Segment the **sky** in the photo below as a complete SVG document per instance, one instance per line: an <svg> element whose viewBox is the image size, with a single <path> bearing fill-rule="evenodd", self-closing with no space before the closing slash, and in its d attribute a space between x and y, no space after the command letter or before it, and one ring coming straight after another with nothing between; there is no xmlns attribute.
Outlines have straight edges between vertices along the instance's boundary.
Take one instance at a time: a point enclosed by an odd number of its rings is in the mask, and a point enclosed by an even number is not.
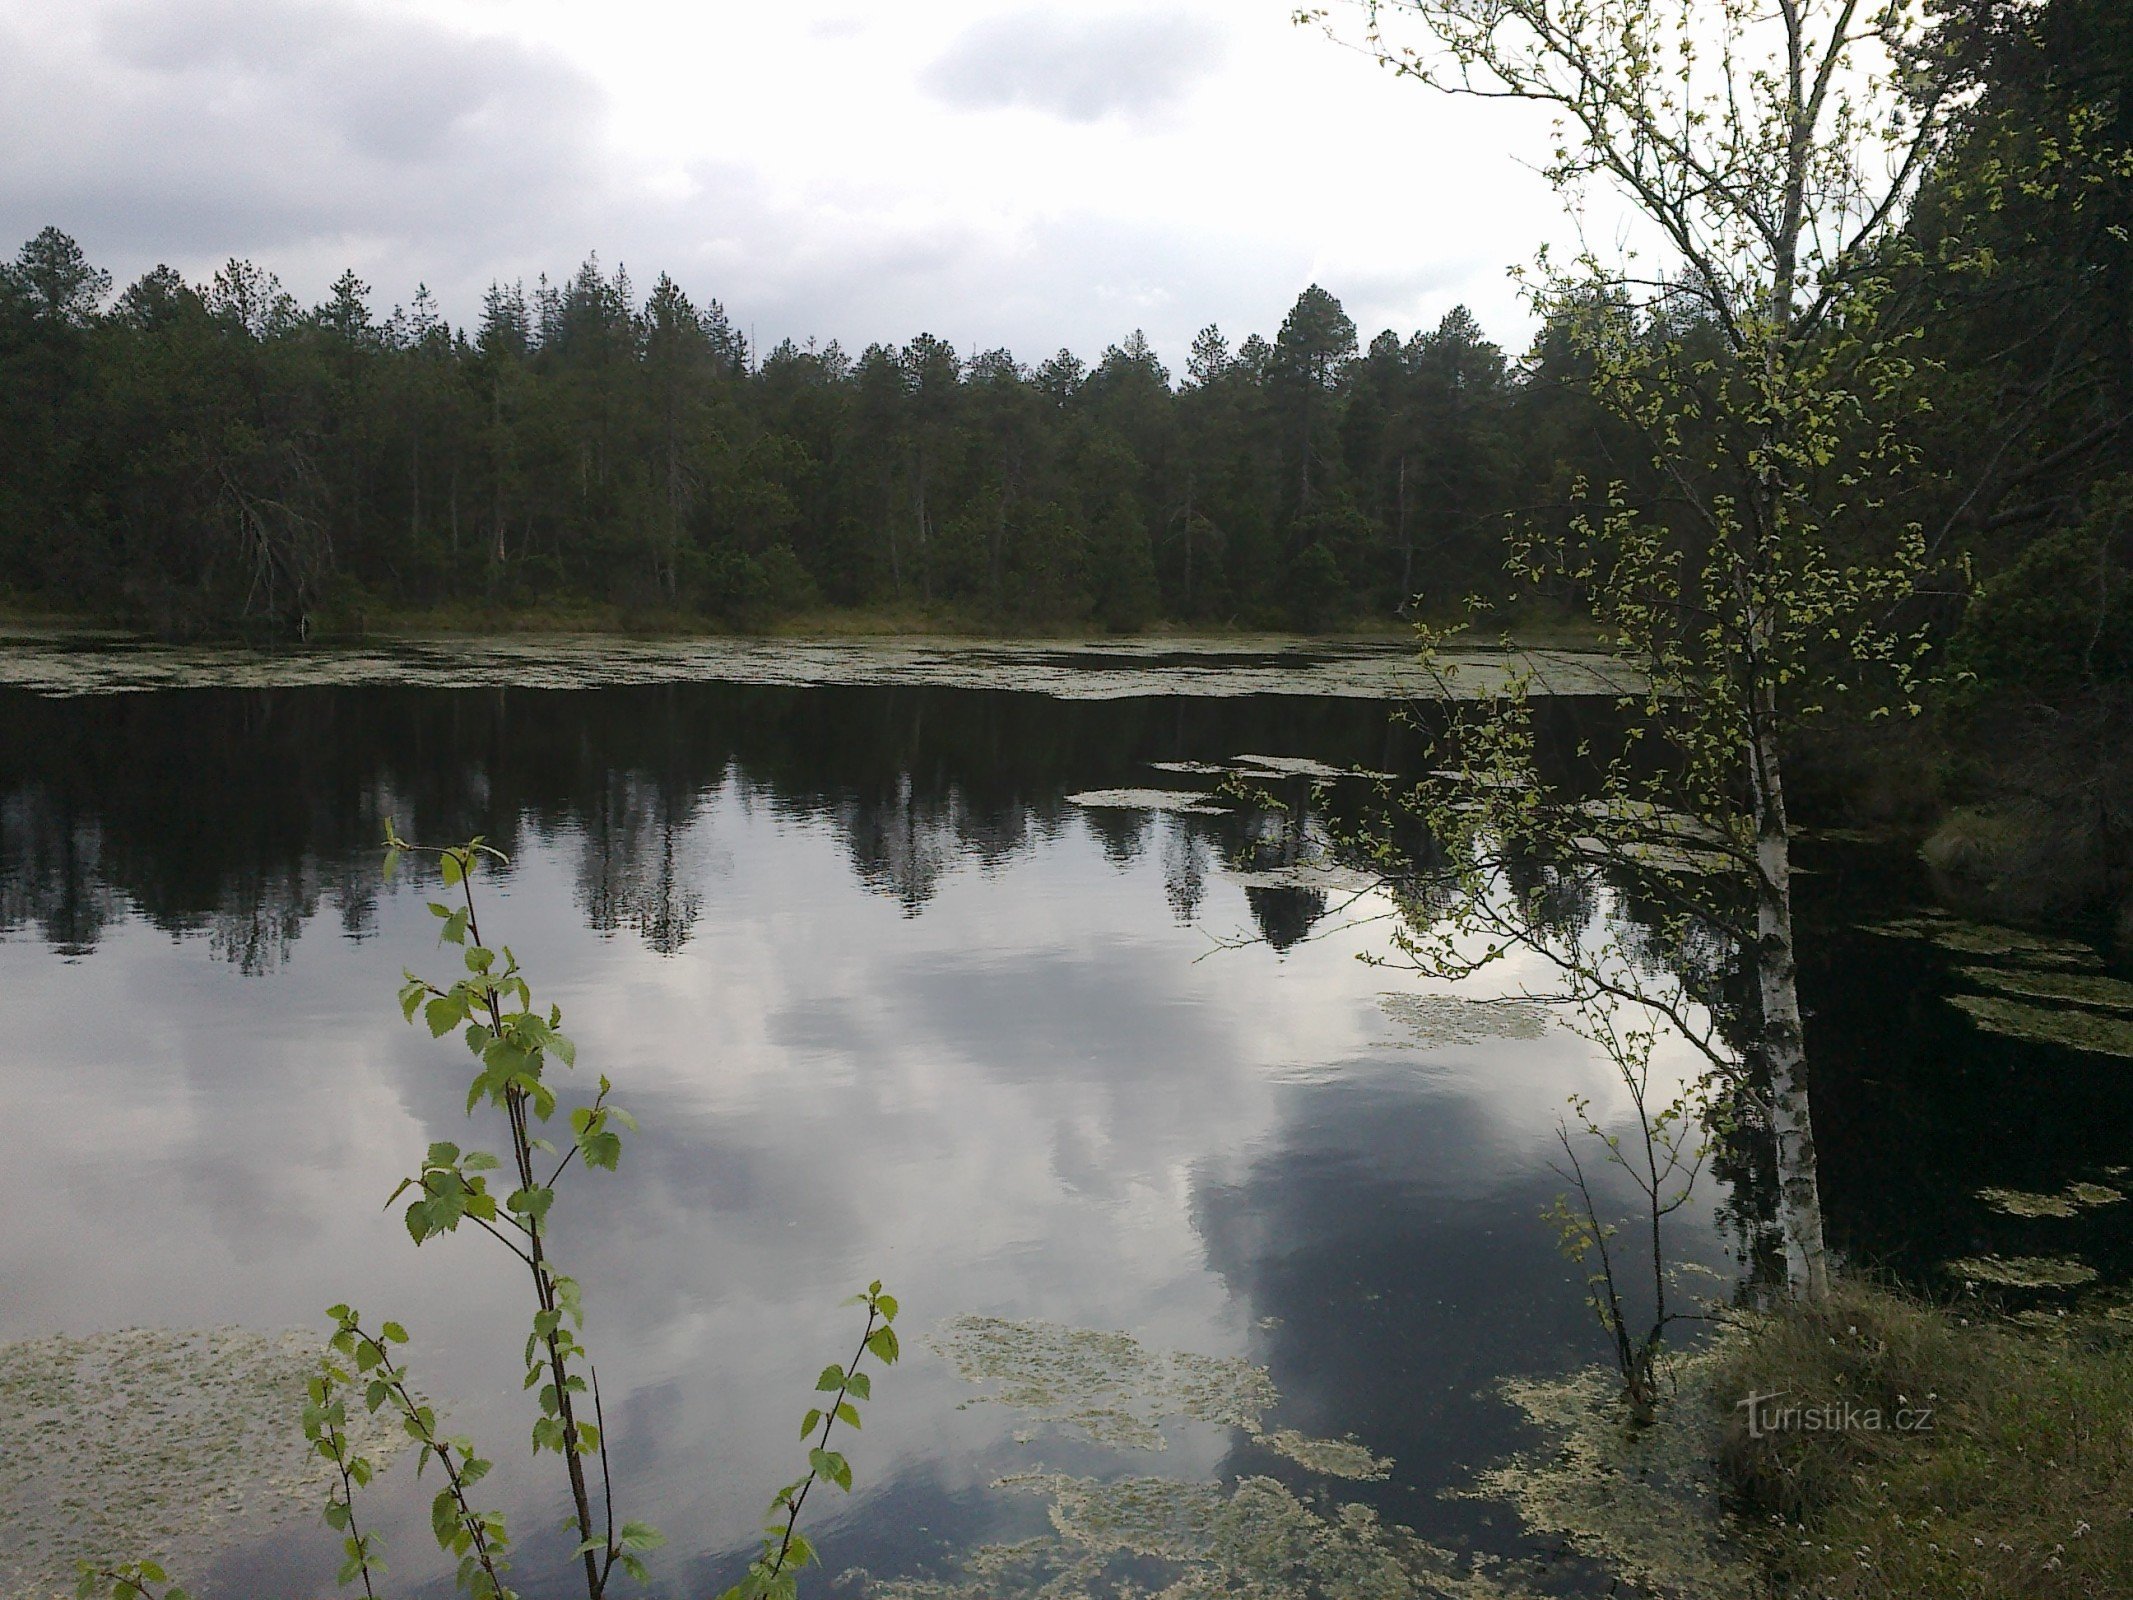
<svg viewBox="0 0 2133 1600"><path fill-rule="evenodd" d="M1317 281L1341 299L1363 335L1428 327L1463 302L1514 352L1532 329L1509 269L1572 235L1558 200L1526 163L1543 153L1547 125L1521 109L1443 99L1291 19L1290 0L932 0L739 6L724 0L79 0L0 0L0 250L56 224L123 284L160 260L201 281L229 256L251 258L311 305L345 267L368 281L381 316L425 284L454 322L473 321L489 282L566 275L590 254L627 267L640 298L664 270L700 303L716 297L761 350L782 338L901 343L926 330L968 352L1004 346L1031 363L1063 345L1090 359L1138 327L1176 371L1197 328L1272 334L1302 288Z"/></svg>

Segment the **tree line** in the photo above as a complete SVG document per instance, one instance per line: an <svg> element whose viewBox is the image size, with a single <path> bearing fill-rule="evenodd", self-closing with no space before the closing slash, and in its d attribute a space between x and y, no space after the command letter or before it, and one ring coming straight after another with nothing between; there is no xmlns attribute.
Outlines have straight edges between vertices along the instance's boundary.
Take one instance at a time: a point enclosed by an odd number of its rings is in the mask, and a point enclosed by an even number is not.
<svg viewBox="0 0 2133 1600"><path fill-rule="evenodd" d="M1011 626L1097 625L1128 631L1160 618L1318 627L1360 614L1392 614L1421 581L1487 582L1497 562L1494 518L1519 461L1542 455L1550 371L1515 368L1463 308L1408 338L1382 333L1364 351L1338 300L1312 285L1271 340L1203 330L1178 381L1136 331L1088 365L1065 350L1032 367L1003 349L964 354L932 334L860 351L786 341L757 357L716 299L701 305L665 274L641 297L626 272L590 260L563 281L491 286L472 331L448 326L426 291L383 318L352 271L307 310L258 266L234 260L200 286L161 266L117 294L69 236L50 227L26 244L0 283L0 388L7 470L0 500L0 586L18 598L183 633L475 601L506 607L577 599L744 624L821 606L925 609Z"/></svg>

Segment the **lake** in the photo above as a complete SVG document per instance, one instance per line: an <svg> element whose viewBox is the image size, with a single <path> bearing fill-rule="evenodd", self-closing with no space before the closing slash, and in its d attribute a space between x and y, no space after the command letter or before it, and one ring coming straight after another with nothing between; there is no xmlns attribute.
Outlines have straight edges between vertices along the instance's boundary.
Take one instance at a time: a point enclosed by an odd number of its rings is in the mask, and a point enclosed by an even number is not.
<svg viewBox="0 0 2133 1600"><path fill-rule="evenodd" d="M585 1082L604 1072L643 1127L616 1174L578 1174L556 1205L556 1251L584 1284L623 1512L662 1527L658 1593L706 1593L739 1575L770 1491L806 1465L797 1427L821 1366L847 1356L859 1323L842 1298L878 1277L901 1299L905 1354L850 1437L856 1492L809 1502L826 1563L802 1588L913 1593L1013 1592L1038 1546L1060 1584L1089 1577L1052 1547L1091 1518L1091 1486L1152 1477L1203 1497L1246 1484L1330 1528L1351 1505L1471 1578L1475 1556L1535 1561L1556 1593L1605 1592L1606 1580L1496 1502L1452 1493L1540 1438L1501 1385L1573 1372L1606 1352L1543 1208L1561 1191L1557 1120L1574 1092L1619 1126L1623 1092L1575 1033L1522 1012L1413 1001L1437 989L1362 959L1388 950L1383 901L1322 867L1313 772L1413 769L1403 656L1391 646L596 646L404 647L283 657L44 639L0 643L0 1079L14 1139L0 1178L0 1507L16 1525L0 1595L46 1593L82 1542L148 1528L198 1592L327 1592L338 1555L274 1435L290 1328L318 1336L333 1301L406 1324L416 1382L494 1456L528 1594L567 1593L558 1464L525 1457L524 1272L478 1234L413 1245L383 1201L433 1140L500 1146L488 1113L463 1114L469 1057L396 1013L402 968L445 973L422 873L380 881L384 825L432 843L483 833L512 859L484 889L484 927L564 1011ZM1831 1237L1848 1258L1952 1293L1951 1260L2079 1257L2107 1288L2133 1278L2133 1205L2119 1204L2133 1089L2110 1027L2061 1043L1949 999L1999 993L1994 935L1942 918L1908 851L1853 837L1802 840L1803 981ZM1738 1279L1750 1174L1709 1175L1668 1241L1720 1300ZM406 1460L362 1508L387 1537L396 1593L450 1592ZM206 1504L198 1457L214 1435L254 1439L222 1479L275 1470ZM1605 666L1560 657L1561 717L1598 717ZM1110 1578L1160 1572L1159 1541L1098 1549ZM2083 1016L2120 1016L2101 957L2053 959L2100 985ZM230 1376L226 1417L182 1391L205 1368ZM1015 1404L996 1379L1014 1361L1038 1363ZM1512 961L1488 992L1544 981Z"/></svg>

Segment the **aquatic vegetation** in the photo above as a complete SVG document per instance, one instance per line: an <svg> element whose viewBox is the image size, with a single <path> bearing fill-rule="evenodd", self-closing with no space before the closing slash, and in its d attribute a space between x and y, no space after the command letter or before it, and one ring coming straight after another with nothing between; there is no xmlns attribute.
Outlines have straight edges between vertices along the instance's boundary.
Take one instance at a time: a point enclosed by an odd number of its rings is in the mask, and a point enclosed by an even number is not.
<svg viewBox="0 0 2133 1600"><path fill-rule="evenodd" d="M1266 1370L1243 1359L1152 1348L1126 1334L980 1316L959 1316L944 1323L929 1336L929 1345L948 1358L965 1381L998 1385L978 1400L1004 1404L1112 1447L1162 1450L1161 1423L1172 1416L1239 1428L1263 1446L1325 1476L1359 1479L1384 1478L1393 1463L1354 1440L1313 1439L1291 1429L1264 1432L1263 1419L1279 1398Z"/></svg>
<svg viewBox="0 0 2133 1600"><path fill-rule="evenodd" d="M1336 1440L1310 1438L1289 1428L1259 1435L1257 1442L1320 1475L1355 1480L1382 1480L1388 1476L1393 1464L1390 1458L1376 1456L1366 1446L1352 1439Z"/></svg>
<svg viewBox="0 0 2133 1600"><path fill-rule="evenodd" d="M1958 968L1958 975L1973 983L2014 996L2067 1003L2133 1013L2133 982L2089 972L2041 971L1970 965Z"/></svg>
<svg viewBox="0 0 2133 1600"><path fill-rule="evenodd" d="M1881 936L1928 941L1957 954L2015 959L2025 965L2102 968L2102 959L2091 947L2080 941L1988 924L1966 922L1934 911L1863 925L1862 931Z"/></svg>
<svg viewBox="0 0 2133 1600"><path fill-rule="evenodd" d="M996 1386L975 1401L1000 1403L1109 1447L1154 1450L1165 1448L1159 1424L1174 1416L1260 1433L1261 1419L1279 1398L1265 1369L1240 1358L1153 1349L1122 1332L1102 1332L1043 1322L968 1315L949 1319L929 1336L928 1343L951 1362L966 1381Z"/></svg>
<svg viewBox="0 0 2133 1600"><path fill-rule="evenodd" d="M2071 1196L2063 1194L2046 1194L1989 1187L1976 1190L1976 1197L1993 1209L2012 1216L2028 1218L2048 1217L2065 1218L2077 1215L2081 1207Z"/></svg>
<svg viewBox="0 0 2133 1600"><path fill-rule="evenodd" d="M2073 1182L2059 1193L2049 1194L1989 1187L1976 1190L1976 1197L2003 1214L2028 1218L2068 1218L2078 1215L2081 1209L2124 1202L2126 1196L2117 1189L2091 1182Z"/></svg>
<svg viewBox="0 0 2133 1600"><path fill-rule="evenodd" d="M0 1344L0 1583L0 1596L72 1592L77 1558L114 1562L141 1551L172 1565L200 1563L240 1533L260 1534L313 1511L333 1469L309 1449L295 1424L316 1359L317 1337L297 1330L275 1336L229 1326L210 1330L133 1329L78 1337L61 1335ZM367 1452L381 1458L403 1445L396 1430L369 1427L366 1420L353 1425Z"/></svg>
<svg viewBox="0 0 2133 1600"><path fill-rule="evenodd" d="M1441 1549L1358 1504L1310 1506L1272 1478L1246 1476L1233 1487L1142 1477L1106 1481L1029 1473L1003 1480L1000 1486L1048 1496L1054 1533L1015 1544L984 1547L966 1556L952 1578L875 1583L870 1592L886 1600L1157 1600L1532 1600L1546 1591L1531 1568ZM1149 1578L1150 1563L1160 1564L1160 1576Z"/></svg>
<svg viewBox="0 0 2133 1600"><path fill-rule="evenodd" d="M1227 809L1202 792L1135 788L1084 791L1066 796L1067 803L1089 809L1116 809L1196 815L1223 815Z"/></svg>
<svg viewBox="0 0 2133 1600"><path fill-rule="evenodd" d="M1409 1032L1404 1044L1415 1049L1477 1043L1491 1038L1533 1040L1544 1037L1553 1020L1546 1003L1521 998L1479 999L1453 994L1390 992L1379 995L1379 1002L1386 1015Z"/></svg>
<svg viewBox="0 0 2133 1600"><path fill-rule="evenodd" d="M1979 1029L2027 1041L2056 1044L2091 1053L2133 1058L2133 1019L2070 1006L2041 1006L1996 996L1961 994L1948 996L1949 1002L1969 1014Z"/></svg>
<svg viewBox="0 0 2133 1600"><path fill-rule="evenodd" d="M2078 1287L2094 1281L2098 1275L2094 1267L2070 1258L1986 1255L1953 1259L1944 1264L1944 1272L1965 1281L2028 1289L2058 1289Z"/></svg>
<svg viewBox="0 0 2133 1600"><path fill-rule="evenodd" d="M1228 697L1274 693L1356 699L1435 698L1448 691L1417 670L1410 649L1401 644L1253 639L1060 641L927 639L756 639L723 637L656 640L584 635L415 637L316 650L268 651L230 645L177 645L84 636L23 634L0 637L0 684L54 697L181 687L280 687L371 684L438 687L577 688L658 683L709 682L794 686L849 684L1019 690L1075 701L1157 695ZM1467 670L1447 687L1458 698L1492 694L1516 672L1533 672L1545 692L1579 695L1613 692L1625 669L1598 651L1478 649L1459 653Z"/></svg>
<svg viewBox="0 0 2133 1600"><path fill-rule="evenodd" d="M1315 780L1330 781L1351 775L1348 769L1333 766L1311 758L1287 756L1271 756L1244 754L1234 758L1230 768L1247 776L1307 777Z"/></svg>
<svg viewBox="0 0 2133 1600"><path fill-rule="evenodd" d="M1229 882L1246 889L1290 889L1313 890L1332 895L1353 895L1379 888L1379 880L1371 874L1336 862L1308 859L1288 864L1248 868L1222 868L1222 876Z"/></svg>
<svg viewBox="0 0 2133 1600"><path fill-rule="evenodd" d="M1595 1366L1559 1379L1513 1381L1503 1392L1545 1436L1541 1446L1480 1474L1465 1497L1509 1500L1532 1532L1555 1536L1639 1590L1704 1600L1747 1600L1764 1592L1735 1521L1722 1507L1715 1465L1721 1431L1709 1396L1714 1364L1708 1352L1676 1358L1669 1369L1674 1396L1653 1426L1633 1424L1615 1373Z"/></svg>

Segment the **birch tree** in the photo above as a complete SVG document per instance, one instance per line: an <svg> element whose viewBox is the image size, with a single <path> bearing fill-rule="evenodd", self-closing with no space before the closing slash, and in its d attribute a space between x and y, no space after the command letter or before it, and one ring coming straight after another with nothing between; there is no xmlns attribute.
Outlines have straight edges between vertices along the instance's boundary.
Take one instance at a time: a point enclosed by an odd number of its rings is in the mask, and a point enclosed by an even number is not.
<svg viewBox="0 0 2133 1600"><path fill-rule="evenodd" d="M1570 262L1544 258L1525 279L1540 311L1575 332L1603 403L1644 431L1665 500L1638 507L1619 486L1590 486L1567 529L1516 537L1514 565L1581 591L1638 679L1620 695L1626 738L1592 790L1552 789L1534 774L1531 715L1518 685L1454 724L1446 767L1463 798L1420 796L1413 803L1470 874L1469 916L1495 943L1543 948L1569 974L1571 991L1666 1013L1726 1071L1736 1053L1684 990L1613 947L1601 952L1540 913L1540 886L1515 887L1518 863L1551 862L1548 896L1582 876L1592 884L1675 879L1666 926L1679 942L1733 931L1753 970L1759 1013L1745 1042L1764 1067L1755 1098L1775 1142L1779 1222L1793 1291L1817 1298L1829 1285L1796 971L1785 765L1801 722L1843 695L1872 697L1875 712L1913 711L1921 640L1895 623L1927 558L1923 538L1883 502L1907 460L1905 407L1923 405L1909 332L1893 310L1892 275L1908 205L1940 141L1948 107L1931 71L1939 40L1910 0L1362 0L1362 43L1384 66L1442 92L1540 105L1555 118L1539 167L1577 215L1599 193L1625 202L1660 248L1653 264L1584 247ZM1448 945L1409 952L1458 966Z"/></svg>

